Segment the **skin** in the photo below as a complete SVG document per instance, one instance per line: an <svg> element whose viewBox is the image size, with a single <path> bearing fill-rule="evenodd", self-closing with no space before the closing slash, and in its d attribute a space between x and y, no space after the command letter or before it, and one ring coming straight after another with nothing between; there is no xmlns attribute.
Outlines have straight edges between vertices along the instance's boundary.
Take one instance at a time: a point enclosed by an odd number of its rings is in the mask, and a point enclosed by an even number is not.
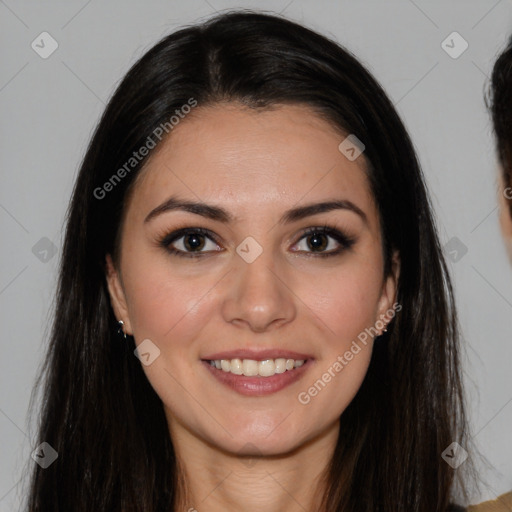
<svg viewBox="0 0 512 512"><path fill-rule="evenodd" d="M510 210L509 203L512 199L512 186L505 186L505 182L501 171L499 174L499 184L498 188L499 192L498 198L499 204L499 217L500 227L510 262L512 263L512 218L510 214Z"/></svg>
<svg viewBox="0 0 512 512"><path fill-rule="evenodd" d="M372 327L395 303L399 261L395 254L392 275L384 277L379 217L364 170L364 155L351 162L337 149L344 136L304 106L284 106L268 111L253 111L234 103L196 108L153 153L139 177L126 207L121 239L121 257L117 265L107 256L107 280L116 317L124 322L124 331L134 336L137 344L148 337L161 351L151 366L142 366L150 382L163 402L170 432L185 480L177 510L245 510L290 511L319 510L314 485L333 453L339 429L339 417L357 393L367 371L373 344L372 340L305 406L298 401L297 394L308 390L366 328ZM239 348L283 348L312 355L314 362L303 378L278 392L262 397L246 397L219 383L199 361L206 355ZM218 236L220 242L204 237L203 257L195 259L171 255L159 242L161 236L183 227L204 227ZM184 211L167 211L145 223L145 216L171 196L222 206L237 219L227 224ZM327 224L356 239L354 245L335 256L321 258L303 231ZM347 208L318 214L285 225L277 221L290 208L335 199L349 200L364 213L365 219ZM248 235L254 238L264 251L253 263L247 263L235 250ZM325 252L335 251L341 245L329 235L324 236ZM175 248L185 250L183 238L172 242Z"/></svg>

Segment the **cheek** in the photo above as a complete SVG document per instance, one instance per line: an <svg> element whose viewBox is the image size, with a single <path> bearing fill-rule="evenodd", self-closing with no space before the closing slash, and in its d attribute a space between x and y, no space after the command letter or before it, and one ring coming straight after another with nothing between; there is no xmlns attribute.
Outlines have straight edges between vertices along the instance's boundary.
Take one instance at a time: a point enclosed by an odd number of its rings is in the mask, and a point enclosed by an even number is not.
<svg viewBox="0 0 512 512"><path fill-rule="evenodd" d="M377 319L378 304L382 289L382 277L378 265L354 265L345 267L331 273L317 274L314 279L307 279L302 281L300 296L307 298L306 302L308 306L323 322L337 344L341 346L355 338L358 334L374 324Z"/></svg>
<svg viewBox="0 0 512 512"><path fill-rule="evenodd" d="M380 272L363 267L357 269L352 267L350 271L336 273L336 280L327 277L317 280L315 290L309 290L309 307L325 326L322 344L321 356L310 376L303 384L297 398L307 417L322 417L326 423L336 421L356 395L366 375L372 354L375 330L377 303L380 296Z"/></svg>
<svg viewBox="0 0 512 512"><path fill-rule="evenodd" d="M189 340L194 339L206 321L205 312L208 307L208 291L215 285L215 280L206 277L192 279L179 277L165 272L160 272L156 266L148 266L141 275L143 279L135 278L131 280L130 285L127 289L127 294L129 298L129 312L136 340L148 338L163 346L168 342L172 342L174 348L179 350L181 345L187 345Z"/></svg>

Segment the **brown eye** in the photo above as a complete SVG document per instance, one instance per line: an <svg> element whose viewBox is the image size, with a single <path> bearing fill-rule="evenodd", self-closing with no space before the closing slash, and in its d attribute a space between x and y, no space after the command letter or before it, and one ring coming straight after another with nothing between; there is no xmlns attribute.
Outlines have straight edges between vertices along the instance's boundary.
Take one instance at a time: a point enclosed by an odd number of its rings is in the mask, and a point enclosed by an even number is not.
<svg viewBox="0 0 512 512"><path fill-rule="evenodd" d="M183 243L187 251L193 251L200 250L205 246L204 236L199 234L188 234L183 237L184 242Z"/></svg>
<svg viewBox="0 0 512 512"><path fill-rule="evenodd" d="M353 246L355 239L348 236L336 229L325 226L311 228L303 234L298 245L302 244L304 248L295 250L298 252L312 253L318 256L333 256L339 254Z"/></svg>
<svg viewBox="0 0 512 512"><path fill-rule="evenodd" d="M325 250L329 243L328 238L325 234L321 233L316 233L312 235L309 235L306 239L308 240L308 244L312 249L314 251L321 251Z"/></svg>
<svg viewBox="0 0 512 512"><path fill-rule="evenodd" d="M170 233L161 240L160 244L173 255L188 257L200 257L212 252L219 252L219 246L215 241L214 236L209 231L202 228L186 228Z"/></svg>

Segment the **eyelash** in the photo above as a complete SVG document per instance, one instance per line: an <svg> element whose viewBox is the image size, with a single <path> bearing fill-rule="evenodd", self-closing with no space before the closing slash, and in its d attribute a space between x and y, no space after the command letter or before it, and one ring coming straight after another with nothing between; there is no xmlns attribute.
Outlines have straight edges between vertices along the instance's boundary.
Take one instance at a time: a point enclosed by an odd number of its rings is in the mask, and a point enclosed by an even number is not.
<svg viewBox="0 0 512 512"><path fill-rule="evenodd" d="M176 230L160 238L159 245L165 249L172 255L188 258L201 258L209 252L187 252L171 247L172 243L188 235L195 234L208 237L218 245L220 245L216 235L207 229L189 227ZM346 250L350 249L356 241L355 238L351 237L332 227L325 225L323 226L311 227L304 231L298 240L294 245L303 239L315 234L322 234L331 237L337 241L341 247L335 250L328 252L308 252L314 257L318 257L325 258L339 255ZM304 251L294 251L299 253Z"/></svg>

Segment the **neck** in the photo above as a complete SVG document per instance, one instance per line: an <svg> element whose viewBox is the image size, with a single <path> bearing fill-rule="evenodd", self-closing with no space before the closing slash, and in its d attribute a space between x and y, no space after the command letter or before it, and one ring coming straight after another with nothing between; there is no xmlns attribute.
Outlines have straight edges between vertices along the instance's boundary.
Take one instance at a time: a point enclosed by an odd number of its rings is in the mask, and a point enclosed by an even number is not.
<svg viewBox="0 0 512 512"><path fill-rule="evenodd" d="M175 510L186 512L226 512L244 510L244 512L259 512L263 509L267 512L318 512L326 486L327 469L335 448L339 427L337 422L327 430L289 453L269 456L242 455L227 452L200 439L187 430L171 433L178 463L178 489Z"/></svg>

